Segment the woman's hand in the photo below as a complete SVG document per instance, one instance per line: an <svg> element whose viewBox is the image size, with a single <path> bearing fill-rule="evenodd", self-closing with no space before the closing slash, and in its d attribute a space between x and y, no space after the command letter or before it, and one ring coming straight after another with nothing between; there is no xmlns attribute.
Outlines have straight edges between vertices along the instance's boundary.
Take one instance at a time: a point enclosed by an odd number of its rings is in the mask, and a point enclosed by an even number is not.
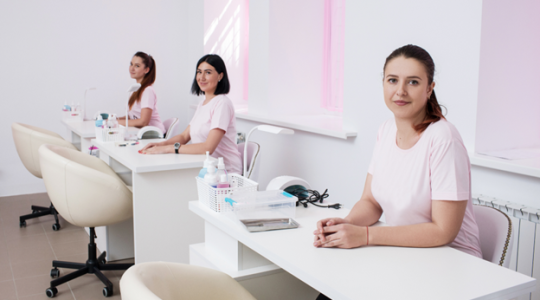
<svg viewBox="0 0 540 300"><path fill-rule="evenodd" d="M314 231L314 235L316 235L315 241L320 240L324 242L325 242L325 238L324 229L325 226L329 226L348 223L349 222L344 219L340 218L327 218L317 222L317 229Z"/></svg>
<svg viewBox="0 0 540 300"><path fill-rule="evenodd" d="M147 148L147 147L144 148L139 151L139 153L144 154L162 154L175 153L174 145L166 145L164 146L154 145L152 146Z"/></svg>
<svg viewBox="0 0 540 300"><path fill-rule="evenodd" d="M149 143L140 150L137 152L142 153L146 150L153 147L160 146L161 143Z"/></svg>
<svg viewBox="0 0 540 300"><path fill-rule="evenodd" d="M368 230L366 226L358 226L350 224L344 223L336 225L332 225L323 227L322 234L315 235L314 247L333 247L349 249L364 246L367 244L367 230ZM324 236L324 241L319 237ZM316 232L320 232L317 229Z"/></svg>

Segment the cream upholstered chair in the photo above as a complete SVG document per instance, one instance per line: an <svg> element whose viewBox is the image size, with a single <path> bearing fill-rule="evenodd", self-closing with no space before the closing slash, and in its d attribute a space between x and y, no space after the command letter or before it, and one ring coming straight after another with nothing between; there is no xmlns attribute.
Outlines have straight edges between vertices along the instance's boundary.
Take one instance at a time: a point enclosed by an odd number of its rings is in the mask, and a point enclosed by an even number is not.
<svg viewBox="0 0 540 300"><path fill-rule="evenodd" d="M65 262L53 260L52 264L51 277L59 277L60 273L58 268L79 269L71 273L51 281L50 287L46 291L47 296L54 297L57 293L56 286L88 273L96 275L106 286L103 290L103 294L107 297L113 294L113 285L103 274L100 270L126 270L133 264L105 264L106 251L96 258L95 226L105 226L123 221L132 217L132 193L116 173L104 162L100 159L74 150L52 145L42 145L39 150L39 156L42 173L46 188L51 200L60 214L70 223L82 227L90 227L90 242L88 246L88 260L84 263Z"/></svg>
<svg viewBox="0 0 540 300"><path fill-rule="evenodd" d="M11 127L14 141L19 156L24 165L29 172L38 178L42 178L41 167L40 169L38 150L41 145L46 144L52 144L76 150L75 146L69 142L64 140L61 136L51 131L29 125L18 123L13 123ZM58 220L57 212L52 204L48 207L36 206L32 205L31 208L33 213L31 214L20 216L20 227L26 227L26 220L52 214L56 220L52 227L55 231L61 229Z"/></svg>
<svg viewBox="0 0 540 300"><path fill-rule="evenodd" d="M240 300L254 300L255 298L237 282L228 275L218 271L202 267L177 263L159 262L149 262L135 265L126 271L121 278L120 285L123 300L174 300L179 299L202 300L225 300L229 299Z"/></svg>
<svg viewBox="0 0 540 300"><path fill-rule="evenodd" d="M257 143L249 141L248 143L247 152L248 157L247 158L247 174L241 174L245 177L250 178L256 181L258 174L258 168L259 162L258 158L260 153L260 145ZM238 151L240 152L242 160L242 165L243 163L244 151L244 147L245 143L241 143L237 145L238 147ZM243 171L243 165L242 168Z"/></svg>
<svg viewBox="0 0 540 300"><path fill-rule="evenodd" d="M163 122L163 124L166 130L165 137L167 140L171 138L174 132L175 127L178 125L178 118L170 118Z"/></svg>
<svg viewBox="0 0 540 300"><path fill-rule="evenodd" d="M508 268L510 262L510 258L512 250L514 234L513 233L513 227L510 219L505 213L497 209L490 207L478 205L474 205L473 207L477 224L479 229L480 245L484 259Z"/></svg>

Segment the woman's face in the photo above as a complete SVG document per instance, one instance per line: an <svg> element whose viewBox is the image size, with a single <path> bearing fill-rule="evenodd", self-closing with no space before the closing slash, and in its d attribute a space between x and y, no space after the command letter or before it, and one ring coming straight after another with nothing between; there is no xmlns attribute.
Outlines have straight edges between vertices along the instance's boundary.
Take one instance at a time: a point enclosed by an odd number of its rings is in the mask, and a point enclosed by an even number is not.
<svg viewBox="0 0 540 300"><path fill-rule="evenodd" d="M429 85L427 74L424 65L415 59L401 56L393 59L387 63L384 73L384 79L383 84L385 104L394 114L396 118L413 120L413 122L421 122L425 116L425 107L435 85L434 81Z"/></svg>
<svg viewBox="0 0 540 300"><path fill-rule="evenodd" d="M135 79L139 84L149 70L149 68L144 65L142 58L138 57L139 56L134 56L131 61L129 70L131 78Z"/></svg>
<svg viewBox="0 0 540 300"><path fill-rule="evenodd" d="M218 74L214 67L207 63L203 61L198 67L196 73L196 79L198 84L201 91L205 92L205 94L213 94L217 88L218 82L223 78L223 73Z"/></svg>

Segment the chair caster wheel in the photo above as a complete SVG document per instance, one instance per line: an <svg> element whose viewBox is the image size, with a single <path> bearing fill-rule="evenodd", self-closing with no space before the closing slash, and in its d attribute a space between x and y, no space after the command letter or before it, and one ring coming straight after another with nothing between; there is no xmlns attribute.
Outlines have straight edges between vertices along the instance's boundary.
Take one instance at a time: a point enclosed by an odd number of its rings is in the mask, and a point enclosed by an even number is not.
<svg viewBox="0 0 540 300"><path fill-rule="evenodd" d="M20 225L19 223L20 227L21 228L26 227L26 221L20 221Z"/></svg>
<svg viewBox="0 0 540 300"><path fill-rule="evenodd" d="M50 274L51 278L58 278L60 275L60 269L59 271L56 267L55 269L51 269Z"/></svg>
<svg viewBox="0 0 540 300"><path fill-rule="evenodd" d="M113 295L113 290L111 286L111 288L107 287L103 288L103 293L104 297L109 297Z"/></svg>
<svg viewBox="0 0 540 300"><path fill-rule="evenodd" d="M60 230L61 227L60 224L55 223L55 224L52 225L52 227L53 231L57 231Z"/></svg>
<svg viewBox="0 0 540 300"><path fill-rule="evenodd" d="M46 293L47 297L51 298L55 297L58 292L57 288L53 287L52 288L48 288L46 291Z"/></svg>

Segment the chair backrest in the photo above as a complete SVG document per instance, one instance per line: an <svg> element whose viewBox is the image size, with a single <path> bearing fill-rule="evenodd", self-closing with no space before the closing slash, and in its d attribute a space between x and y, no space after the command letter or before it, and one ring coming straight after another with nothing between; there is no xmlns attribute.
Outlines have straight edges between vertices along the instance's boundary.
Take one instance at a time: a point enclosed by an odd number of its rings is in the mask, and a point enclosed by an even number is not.
<svg viewBox="0 0 540 300"><path fill-rule="evenodd" d="M252 300L256 299L236 281L226 274L215 270L198 266L166 262L149 262L137 264L129 268L123 275L120 281L120 287L123 300L170 300L181 299L204 300L233 299L242 300Z"/></svg>
<svg viewBox="0 0 540 300"><path fill-rule="evenodd" d="M165 139L168 139L173 136L174 130L178 123L178 118L170 118L163 122L163 124L166 130L165 137Z"/></svg>
<svg viewBox="0 0 540 300"><path fill-rule="evenodd" d="M508 216L503 212L497 209L490 207L478 205L473 205L476 220L479 230L480 245L484 259L505 267L509 266L513 243L514 233L512 223Z"/></svg>
<svg viewBox="0 0 540 300"><path fill-rule="evenodd" d="M251 178L254 180L258 178L258 167L260 159L259 160L260 152L260 145L257 143L249 141L247 149L247 174L242 174L244 177ZM241 143L237 145L238 147L238 151L240 152L242 160L242 169L243 171L244 153L244 147L245 143Z"/></svg>
<svg viewBox="0 0 540 300"><path fill-rule="evenodd" d="M132 193L119 176L102 160L93 156L63 147L51 145L42 145L39 150L40 162L43 178L50 200L61 215L69 222L77 226L88 227L105 226L126 220L132 217Z"/></svg>
<svg viewBox="0 0 540 300"><path fill-rule="evenodd" d="M42 178L41 169L40 169L38 149L42 144L51 144L65 147L67 148L76 150L75 146L61 137L61 136L54 132L30 125L19 123L13 123L11 127L14 141L19 157L28 171L38 178Z"/></svg>

